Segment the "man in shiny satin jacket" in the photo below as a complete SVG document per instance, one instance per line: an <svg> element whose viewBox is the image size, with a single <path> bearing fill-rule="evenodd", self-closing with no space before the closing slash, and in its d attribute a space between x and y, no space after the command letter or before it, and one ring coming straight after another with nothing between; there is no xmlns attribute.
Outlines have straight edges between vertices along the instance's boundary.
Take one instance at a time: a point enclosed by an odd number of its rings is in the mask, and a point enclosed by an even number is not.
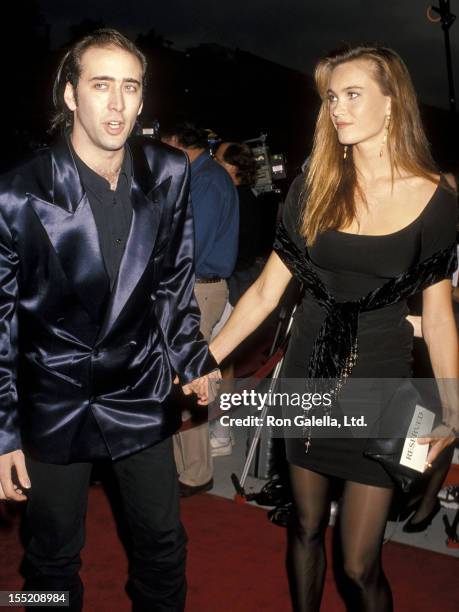
<svg viewBox="0 0 459 612"><path fill-rule="evenodd" d="M100 30L74 45L62 60L54 88L55 123L65 129L58 141L0 180L0 498L27 501L24 569L26 590L69 590L71 610L82 610L83 592L79 571L90 470L95 459L111 459L121 490L132 541L128 588L135 610L183 610L185 595L185 535L179 517L177 481L170 438L180 425L180 415L170 399L175 375L188 393L195 390L204 402L203 377L217 367L199 332L199 312L193 297L194 263L193 223L188 203L189 163L183 153L153 141L135 138L125 144L141 109L146 66L145 58L135 46L115 30Z"/></svg>

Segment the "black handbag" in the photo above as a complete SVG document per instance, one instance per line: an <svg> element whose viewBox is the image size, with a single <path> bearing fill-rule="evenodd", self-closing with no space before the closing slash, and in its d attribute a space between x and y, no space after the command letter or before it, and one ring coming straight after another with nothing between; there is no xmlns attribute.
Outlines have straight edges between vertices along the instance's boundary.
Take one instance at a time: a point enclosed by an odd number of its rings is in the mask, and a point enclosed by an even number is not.
<svg viewBox="0 0 459 612"><path fill-rule="evenodd" d="M420 472L400 463L406 439L409 435L410 426L417 406L422 406L421 396L409 379L401 383L384 409L373 430L373 436L368 439L367 447L363 454L368 458L378 461L393 480L406 494L408 492L425 477L425 472ZM400 438L396 433L400 431Z"/></svg>

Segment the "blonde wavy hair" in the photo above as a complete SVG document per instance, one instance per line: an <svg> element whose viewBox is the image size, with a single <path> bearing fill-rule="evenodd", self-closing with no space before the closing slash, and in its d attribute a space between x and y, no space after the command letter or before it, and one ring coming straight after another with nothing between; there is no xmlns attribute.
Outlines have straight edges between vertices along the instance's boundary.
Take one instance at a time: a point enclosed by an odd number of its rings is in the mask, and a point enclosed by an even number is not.
<svg viewBox="0 0 459 612"><path fill-rule="evenodd" d="M313 244L318 234L330 229L336 229L347 226L354 220L356 212L355 197L356 193L365 203L365 197L359 186L352 153L352 146L348 147L346 160L343 155L343 146L339 143L335 128L330 118L327 92L331 73L335 67L346 62L364 60L368 62L382 93L391 98L391 118L387 140L387 150L391 164L392 178L401 171L436 182L437 169L429 150L429 145L422 124L415 92L409 73L404 63L397 53L388 48L360 46L334 52L317 63L315 74L316 85L322 101L316 125L312 151L309 160L303 194L301 232L309 246Z"/></svg>

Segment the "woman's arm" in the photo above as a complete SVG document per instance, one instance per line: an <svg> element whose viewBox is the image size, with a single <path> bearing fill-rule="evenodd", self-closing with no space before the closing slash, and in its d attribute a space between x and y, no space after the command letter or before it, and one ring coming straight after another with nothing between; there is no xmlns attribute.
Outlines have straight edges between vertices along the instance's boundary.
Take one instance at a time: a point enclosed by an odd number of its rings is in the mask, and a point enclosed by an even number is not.
<svg viewBox="0 0 459 612"><path fill-rule="evenodd" d="M270 256L263 270L257 279L241 297L226 324L210 344L210 350L218 364L226 357L261 324L266 317L274 310L292 277L290 272L274 251Z"/></svg>
<svg viewBox="0 0 459 612"><path fill-rule="evenodd" d="M427 345L434 375L437 380L443 411L443 420L446 425L457 431L459 427L459 404L458 387L459 365L459 350L458 339L451 298L451 280L445 280L423 290L422 330L422 334ZM425 441L434 442L428 456L429 463L436 458L440 451L454 441L454 435L446 435L448 431L446 428L441 438L424 438Z"/></svg>

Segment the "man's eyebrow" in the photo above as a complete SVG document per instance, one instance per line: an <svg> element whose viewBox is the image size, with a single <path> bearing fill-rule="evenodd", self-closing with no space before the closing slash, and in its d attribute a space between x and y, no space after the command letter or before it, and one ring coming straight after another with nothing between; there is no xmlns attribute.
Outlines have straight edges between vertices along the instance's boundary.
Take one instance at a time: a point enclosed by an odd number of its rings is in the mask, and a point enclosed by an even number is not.
<svg viewBox="0 0 459 612"><path fill-rule="evenodd" d="M113 77L106 75L97 75L95 76L90 78L89 81L109 81L113 82L117 80ZM141 84L139 80L134 78L126 78L122 79L123 82L134 83L140 86Z"/></svg>
<svg viewBox="0 0 459 612"><path fill-rule="evenodd" d="M122 81L129 83L134 83L140 86L141 84L142 83L138 80L134 78L126 78Z"/></svg>
<svg viewBox="0 0 459 612"><path fill-rule="evenodd" d="M97 75L93 77L92 77L89 79L90 81L99 80L115 81L114 77L112 77L105 75Z"/></svg>

